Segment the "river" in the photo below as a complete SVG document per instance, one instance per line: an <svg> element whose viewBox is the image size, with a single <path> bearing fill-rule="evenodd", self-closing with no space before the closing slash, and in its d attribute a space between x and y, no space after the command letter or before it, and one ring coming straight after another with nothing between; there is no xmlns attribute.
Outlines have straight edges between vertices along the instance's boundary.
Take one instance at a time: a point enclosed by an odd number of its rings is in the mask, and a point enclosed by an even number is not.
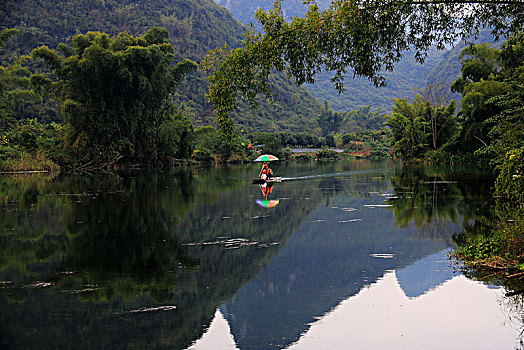
<svg viewBox="0 0 524 350"><path fill-rule="evenodd" d="M491 220L493 179L479 168L406 166L389 161L352 160L332 162L272 163L273 171L284 180L268 189L250 183L259 170L255 164L217 167L178 168L157 172L144 170L107 174L74 174L58 176L1 177L0 182L1 215L0 238L0 347L8 349L50 348L93 349L429 349L514 349L522 346L523 314L518 298L506 298L504 287L470 279L448 257L463 232L478 232Z"/></svg>

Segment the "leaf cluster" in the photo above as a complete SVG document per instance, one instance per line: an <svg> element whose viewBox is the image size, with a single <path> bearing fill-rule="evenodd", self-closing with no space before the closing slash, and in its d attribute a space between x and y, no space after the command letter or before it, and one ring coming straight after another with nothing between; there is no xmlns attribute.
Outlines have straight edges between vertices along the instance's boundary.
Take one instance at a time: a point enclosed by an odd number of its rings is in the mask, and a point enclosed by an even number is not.
<svg viewBox="0 0 524 350"><path fill-rule="evenodd" d="M426 98L421 94L418 94L411 104L407 99L394 99L395 104L393 107L391 115L387 116L387 121L385 124L391 128L392 137L391 144L394 154L406 160L412 160L418 158L422 158L426 152L432 149L436 150L441 148L449 142L456 133L458 128L457 122L455 114L456 105L455 101L451 101L447 106L433 103ZM436 132L439 136L436 148L432 147L432 142L433 132ZM432 118L438 120L438 124L436 124L432 130Z"/></svg>
<svg viewBox="0 0 524 350"><path fill-rule="evenodd" d="M189 60L185 60L172 67L170 63L174 60L173 47L168 41L168 32L161 28L152 28L140 37L134 37L126 33L120 33L115 39L102 32L89 32L85 35L79 34L74 37L72 48L62 45L58 47L61 53L43 46L32 51L32 58L43 60L53 75L46 78L39 75L34 76L35 85L48 85L62 102L64 120L72 127L67 137L67 143L80 154L87 155L88 159L103 162L121 155L125 157L125 162L136 162L150 164L165 161L163 150L158 143L160 129L163 128L161 142L168 142L168 126L162 125L167 121L171 105L171 98L181 80L190 72L196 69L197 65Z"/></svg>
<svg viewBox="0 0 524 350"><path fill-rule="evenodd" d="M382 0L371 2L358 0L334 1L328 9L322 11L315 3L311 3L304 17L295 17L288 23L278 0L270 11L257 10L256 17L262 26L264 34L248 32L242 48L233 49L223 48L213 51L208 57L204 68L210 71L210 100L217 109L218 124L230 132L228 113L236 108L237 93L251 101L259 93L271 98L267 83L267 76L272 70L285 71L300 84L314 82L315 75L323 70L335 72L332 81L337 90L343 91L343 79L348 68L352 68L355 76L367 77L376 85L384 85L384 79L379 73L384 70L391 70L407 50L414 49L417 60L423 61L430 46L435 45L442 50L446 44L451 44L458 37L475 33L481 25L488 24L494 26L494 34L517 30L523 21L521 4L512 1L508 3L495 2L486 4L473 1L426 2L391 0Z"/></svg>

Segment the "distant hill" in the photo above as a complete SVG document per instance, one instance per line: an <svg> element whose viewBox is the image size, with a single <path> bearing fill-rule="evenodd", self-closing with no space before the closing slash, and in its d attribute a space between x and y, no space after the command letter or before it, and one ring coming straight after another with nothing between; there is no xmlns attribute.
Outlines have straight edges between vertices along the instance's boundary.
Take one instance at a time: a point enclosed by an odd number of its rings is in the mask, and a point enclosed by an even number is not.
<svg viewBox="0 0 524 350"><path fill-rule="evenodd" d="M219 4L225 7L232 13L235 18L245 24L252 22L256 24L254 18L254 14L257 9L261 8L266 11L272 8L274 4L275 0L214 0ZM302 0L286 0L281 3L283 14L287 19L297 16L302 16L307 9L307 7ZM328 8L331 3L331 0L317 0L316 3L322 9Z"/></svg>
<svg viewBox="0 0 524 350"><path fill-rule="evenodd" d="M394 72L383 72L387 83L386 87L376 88L369 80L362 78L352 78L352 73L348 73L345 80L345 92L339 95L330 80L333 75L326 71L316 76L316 83L306 86L313 96L320 101L326 100L330 102L330 107L335 111L348 111L357 109L361 107L370 105L385 112L389 113L393 104L393 98L412 98L416 89L422 89L432 83L443 84L449 87L460 75L460 63L458 56L464 47L464 43L460 42L455 48L442 51L434 49L430 50L423 66L415 60L414 53L406 52L404 57L395 67ZM229 9L236 19L246 24L254 21L254 13L259 7L267 10L273 7L274 0L217 0L215 1ZM304 15L305 6L302 0L287 0L282 2L282 9L287 18ZM485 30L475 42L492 42L493 40ZM320 8L328 8L330 0L318 0L317 3ZM453 94L449 90L448 99L454 99L460 102L460 94Z"/></svg>
<svg viewBox="0 0 524 350"><path fill-rule="evenodd" d="M307 85L308 90L319 100L327 100L331 102L331 106L334 111L348 111L356 109L360 107L370 105L385 112L389 113L393 102L392 98L409 98L413 97L417 89L422 89L427 86L428 82L427 77L440 63L445 52L435 50L431 50L428 55L424 64L417 63L413 56L408 52L404 58L396 65L394 71L383 73L386 79L387 86L383 87L376 87L368 80L364 78L353 78L352 74L348 74L344 82L345 90L341 95L336 91L330 79L332 75L328 73L320 73L315 84ZM449 86L451 85L446 82L442 82Z"/></svg>
<svg viewBox="0 0 524 350"><path fill-rule="evenodd" d="M210 0L158 0L154 1L82 0L72 1L60 0L2 0L0 7L0 22L2 27L21 29L21 35L8 46L4 52L28 53L37 46L44 45L54 48L60 41L69 43L73 35L90 31L102 31L112 35L125 31L135 35L141 35L153 26L164 26L169 32L171 41L175 48L176 59L188 58L199 62L209 50L227 44L232 47L240 45L245 29L226 9ZM239 109L231 119L247 132L252 131L312 131L319 128L316 121L321 105L303 88L299 88L284 78L274 76L272 80L277 90L281 101L273 106L263 100L259 109L254 111L249 110L246 103L240 103ZM215 124L214 111L204 95L207 91L207 81L204 73L199 71L190 76L179 89L176 100L196 125L204 125Z"/></svg>

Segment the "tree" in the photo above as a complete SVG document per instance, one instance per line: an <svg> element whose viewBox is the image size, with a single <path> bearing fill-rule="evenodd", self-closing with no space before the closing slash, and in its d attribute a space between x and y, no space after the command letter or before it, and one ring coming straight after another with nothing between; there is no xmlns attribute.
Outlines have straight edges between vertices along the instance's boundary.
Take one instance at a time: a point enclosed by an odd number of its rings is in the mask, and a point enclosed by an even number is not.
<svg viewBox="0 0 524 350"><path fill-rule="evenodd" d="M431 100L428 90L427 88L423 94L417 94L414 99L413 103L409 103L407 99L394 99L395 105L393 106L391 115L387 117L386 125L390 127L392 132L391 145L395 154L407 160L422 157L429 149L438 150L458 132L457 121L455 116L456 102L452 100L447 106Z"/></svg>
<svg viewBox="0 0 524 350"><path fill-rule="evenodd" d="M442 139L449 141L454 134L458 131L457 121L455 117L456 102L452 101L446 108L445 103L445 98L444 85L431 84L426 88L419 91L419 92L426 104L429 128L431 133L431 145L435 151L443 145Z"/></svg>
<svg viewBox="0 0 524 350"><path fill-rule="evenodd" d="M0 66L0 130L6 129L10 121L14 120L16 106L21 104L21 101L30 101L39 99L37 95L30 87L30 71L26 68L22 66L23 59L17 58L14 62L5 66ZM0 32L0 49L4 46L7 41L12 37L19 34L18 29L5 29Z"/></svg>
<svg viewBox="0 0 524 350"><path fill-rule="evenodd" d="M501 111L486 121L493 126L488 134L492 141L485 151L495 155L497 164L500 164L507 159L503 157L509 152L524 148L524 126L523 122L524 118L524 33L521 33L511 38L503 45L500 56L500 60L503 67L502 76L506 77L502 83L504 87L499 95L493 97L486 102L495 106Z"/></svg>
<svg viewBox="0 0 524 350"><path fill-rule="evenodd" d="M347 0L333 1L330 7L323 11L311 0L304 1L310 6L304 17L295 17L288 23L278 0L273 9L266 12L259 10L256 14L264 33L248 32L242 47L233 49L225 47L212 51L203 63L203 67L210 71L210 80L209 98L217 110L217 120L223 132L232 133L233 129L228 113L235 109L238 94L247 98L254 107L257 94L261 93L269 98L273 97L268 81L268 76L273 70L285 71L300 84L314 82L316 73L325 70L334 72L333 82L336 89L343 92L343 80L349 68L353 70L353 75L367 77L377 85L384 85L384 79L379 73L384 70L392 70L405 51L413 50L418 61L423 62L428 48L435 44L441 50L448 44L452 44L457 38L475 34L482 25L493 26L493 33L497 36L503 33L514 33L521 29L524 21L524 2L514 0L480 0L476 1L448 0L423 1L419 0Z"/></svg>
<svg viewBox="0 0 524 350"><path fill-rule="evenodd" d="M371 111L372 105L365 106L359 107L359 109L350 111L347 115L346 122L344 126L344 131L347 132L352 129L351 124L355 122L357 123L357 127L360 127L366 129L373 129L378 130L382 128L385 121L386 114L379 109Z"/></svg>
<svg viewBox="0 0 524 350"><path fill-rule="evenodd" d="M334 112L330 107L327 101L324 101L324 105L321 109L321 113L317 120L320 127L322 131L322 136L332 135L338 131L344 120L343 114L338 112Z"/></svg>
<svg viewBox="0 0 524 350"><path fill-rule="evenodd" d="M454 82L451 87L451 92L456 92L463 93L465 86L472 82L478 82L492 78L500 72L500 65L498 59L501 51L490 44L478 44L476 45L468 46L458 55L462 65L461 70L461 77Z"/></svg>
<svg viewBox="0 0 524 350"><path fill-rule="evenodd" d="M512 149L521 147L524 134L522 130L522 107L524 103L522 91L522 73L524 69L524 34L520 33L511 37L503 44L501 49L495 48L488 45L476 45L465 48L461 54L462 68L462 76L452 85L452 89L462 93L462 109L460 113L462 130L456 146L457 150L464 152L474 152L477 158L482 155L485 159L489 159L493 164L499 164L503 161L505 153Z"/></svg>
<svg viewBox="0 0 524 350"><path fill-rule="evenodd" d="M73 48L61 43L58 47L60 53L43 46L32 51L33 58L43 59L58 81L53 82L51 78L41 75L34 75L32 79L36 86L46 86L52 89L61 100L64 119L70 126L67 143L90 160L104 162L123 156L125 162L153 164L167 161L161 158L162 152L159 143L159 131L163 131L162 141L169 142L173 141L172 128L163 124L169 121L169 112L172 106L171 98L181 80L190 72L196 69L197 65L193 61L185 60L172 67L171 64L174 59L173 46L168 43L168 32L162 28L152 28L140 37L134 37L126 33L121 33L115 38L110 38L107 34L99 32L90 32L73 36Z"/></svg>
<svg viewBox="0 0 524 350"><path fill-rule="evenodd" d="M426 105L419 94L410 105L407 99L395 99L391 115L387 117L386 125L390 127L392 132L392 137L391 144L394 154L408 160L414 158L421 157L427 149L428 143L428 136L427 132L428 126L425 113Z"/></svg>

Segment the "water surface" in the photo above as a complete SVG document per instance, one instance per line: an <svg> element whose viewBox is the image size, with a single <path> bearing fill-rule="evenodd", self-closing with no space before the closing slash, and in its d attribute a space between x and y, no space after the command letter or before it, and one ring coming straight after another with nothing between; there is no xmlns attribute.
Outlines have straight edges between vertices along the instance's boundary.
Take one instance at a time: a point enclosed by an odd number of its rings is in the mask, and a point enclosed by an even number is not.
<svg viewBox="0 0 524 350"><path fill-rule="evenodd" d="M54 179L9 177L1 179L0 344L3 348L98 348L251 349L444 348L513 348L519 345L522 326L520 313L499 287L470 280L455 271L447 256L462 230L476 231L490 220L492 179L476 168L406 167L390 162L348 161L274 164L273 170L285 180L272 186L271 193L249 182L258 172L257 165L211 168L172 169L164 172L137 171L108 175L72 175Z"/></svg>

